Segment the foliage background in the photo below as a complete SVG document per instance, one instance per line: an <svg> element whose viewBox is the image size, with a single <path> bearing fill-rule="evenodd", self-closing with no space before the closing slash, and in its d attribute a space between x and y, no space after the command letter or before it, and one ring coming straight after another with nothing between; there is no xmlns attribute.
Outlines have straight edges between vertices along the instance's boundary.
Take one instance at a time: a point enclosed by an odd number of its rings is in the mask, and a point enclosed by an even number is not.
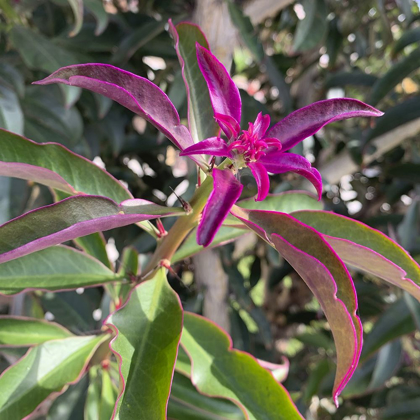
<svg viewBox="0 0 420 420"><path fill-rule="evenodd" d="M0 126L39 142L58 142L106 167L115 177L127 183L134 196L171 206L177 201L172 189L188 200L194 188L196 177L187 160L179 158L174 148L141 118L105 98L76 88L30 85L63 65L88 62L111 63L152 80L167 92L182 116L186 118L186 97L173 42L166 31L167 19L199 21L208 35L214 50L235 76L244 104L244 121L252 121L259 110L270 114L275 122L294 109L325 98L346 96L360 99L386 112L373 126L368 120L351 120L333 124L299 146L298 152L311 159L321 172L325 180L324 208L352 217L385 232L410 251L415 258L420 256L419 228L420 130L419 66L420 14L417 4L410 0L372 0L236 1L141 1L57 0L1 0L0 11ZM363 360L344 393L340 408L336 410L329 399L334 373L334 348L329 329L316 301L295 272L263 243L248 235L242 240L179 262L174 267L178 277L169 278L174 289L179 293L186 309L207 315L230 331L236 348L246 350L260 358L278 363L288 359L291 367L285 383L303 414L310 419L420 419L419 337L420 305L409 296L368 276L353 271L365 333ZM98 330L107 314L107 298L101 287L82 291L54 293L31 292L12 298L0 298L0 313L53 319L77 333ZM47 188L20 180L0 177L0 222L54 201ZM135 225L106 233L110 252L116 257L127 246L132 246L143 255L153 250L154 240ZM67 419L78 419L83 402L83 391L75 400L72 387L55 402L47 418L58 419L60 409L67 408ZM274 192L311 187L288 174L273 177ZM1 349L0 367L1 371L23 354L21 350ZM257 192L252 176L243 175L245 196L251 197Z"/></svg>

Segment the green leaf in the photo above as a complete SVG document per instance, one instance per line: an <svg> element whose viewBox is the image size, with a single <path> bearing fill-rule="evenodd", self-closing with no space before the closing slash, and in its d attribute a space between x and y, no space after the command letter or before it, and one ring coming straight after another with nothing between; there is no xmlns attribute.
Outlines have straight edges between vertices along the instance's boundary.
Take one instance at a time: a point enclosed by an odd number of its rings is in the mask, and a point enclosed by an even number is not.
<svg viewBox="0 0 420 420"><path fill-rule="evenodd" d="M83 251L92 256L104 264L107 268L112 269L113 267L108 257L106 249L106 244L104 236L101 232L97 232L86 236L74 239L75 244L80 247Z"/></svg>
<svg viewBox="0 0 420 420"><path fill-rule="evenodd" d="M172 387L168 408L168 418L176 420L244 420L245 418L241 410L234 404L229 401L217 398L211 398L198 392L192 384L190 379L182 375L175 372Z"/></svg>
<svg viewBox="0 0 420 420"><path fill-rule="evenodd" d="M95 31L95 35L98 36L102 34L105 30L108 24L109 18L108 20L108 15L103 6L103 3L95 0L84 0L85 7L93 14L96 19L97 23Z"/></svg>
<svg viewBox="0 0 420 420"><path fill-rule="evenodd" d="M197 315L190 313L184 313L184 326L181 341L182 346L190 356L192 363L192 381L200 393L229 399L239 405L250 420L262 420L271 419L280 420L285 419L290 420L302 418L284 388L278 384L270 373L259 365L253 357L246 353L232 349L230 337L213 323Z"/></svg>
<svg viewBox="0 0 420 420"><path fill-rule="evenodd" d="M22 100L22 107L25 118L25 136L40 143L49 142L58 142L74 151L87 155L89 153L83 138L83 120L81 115L76 107L66 105L60 97L60 87L56 86L52 89L44 89L39 86L31 85L26 88L24 97Z"/></svg>
<svg viewBox="0 0 420 420"><path fill-rule="evenodd" d="M420 300L420 267L404 249L381 232L355 220L329 212L317 211L300 211L293 213L294 217L320 232L345 263L361 270L372 274L392 284L405 290Z"/></svg>
<svg viewBox="0 0 420 420"><path fill-rule="evenodd" d="M132 57L135 52L154 38L164 31L165 25L167 24L166 20L157 21L153 20L144 24L130 33L127 37L125 37L116 49L116 51L111 59L111 63L118 64L120 65L125 63Z"/></svg>
<svg viewBox="0 0 420 420"><path fill-rule="evenodd" d="M305 13L305 17L298 22L294 38L293 50L297 52L301 52L309 50L317 46L323 39L328 28L327 21L328 10L325 4L324 0L304 0L302 3Z"/></svg>
<svg viewBox="0 0 420 420"><path fill-rule="evenodd" d="M75 289L81 287L86 287L120 280L124 277L117 275L99 261L82 252L76 250L65 246L54 246L22 257L17 259L0 264L0 293L5 294L15 294L27 289L41 289L46 290Z"/></svg>
<svg viewBox="0 0 420 420"><path fill-rule="evenodd" d="M416 27L408 30L404 32L400 38L393 44L392 48L392 52L393 56L395 56L400 52L407 46L409 45L420 41L420 28Z"/></svg>
<svg viewBox="0 0 420 420"><path fill-rule="evenodd" d="M108 197L119 203L132 197L125 187L108 173L87 159L75 154L59 144L38 144L15 134L0 129L0 175L13 176L34 181L72 194L83 193ZM15 174L12 168L16 168Z"/></svg>
<svg viewBox="0 0 420 420"><path fill-rule="evenodd" d="M415 119L420 118L420 97L413 97L387 110L384 115L376 120L375 127L368 132L366 140L367 142L398 127Z"/></svg>
<svg viewBox="0 0 420 420"><path fill-rule="evenodd" d="M415 49L411 54L405 57L400 61L392 66L374 85L368 102L370 105L375 106L399 83L411 73L420 67L420 49Z"/></svg>
<svg viewBox="0 0 420 420"><path fill-rule="evenodd" d="M160 267L153 279L140 284L133 291L127 303L108 318L107 323L117 334L111 345L112 350L120 362L121 381L120 394L115 410L115 419L127 420L131 419L135 420L166 419L166 412L174 367L182 326L182 310L178 296L170 287L167 282L164 269Z"/></svg>
<svg viewBox="0 0 420 420"><path fill-rule="evenodd" d="M15 92L7 87L0 84L0 127L19 134L23 134L24 121L23 120L23 113L20 105L19 100Z"/></svg>
<svg viewBox="0 0 420 420"><path fill-rule="evenodd" d="M366 360L383 346L388 343L406 334L413 332L417 328L404 299L400 299L391 305L378 319L375 323L372 330L365 338L361 360Z"/></svg>
<svg viewBox="0 0 420 420"><path fill-rule="evenodd" d="M51 394L62 390L66 385L77 381L80 377L97 347L110 337L106 335L96 336L73 337L50 341L30 349L24 357L4 372L0 378L0 387L3 391L0 395L0 417L9 420L19 420L27 416L35 410L37 406Z"/></svg>
<svg viewBox="0 0 420 420"><path fill-rule="evenodd" d="M5 316L0 316L0 346L30 346L40 344L50 340L65 338L72 336L70 332L58 324L32 318Z"/></svg>
<svg viewBox="0 0 420 420"><path fill-rule="evenodd" d="M253 26L249 17L245 15L239 7L231 0L227 1L228 9L232 22L239 32L245 44L257 61L257 62L261 63L264 58L264 50L260 41L259 41L257 33Z"/></svg>
<svg viewBox="0 0 420 420"><path fill-rule="evenodd" d="M74 27L69 36L74 36L78 34L82 26L83 22L83 0L68 0L69 3L73 11L74 15Z"/></svg>
<svg viewBox="0 0 420 420"><path fill-rule="evenodd" d="M69 386L67 390L56 398L49 409L46 420L64 420L83 419L83 410L88 386L87 375L85 375L81 380L74 385Z"/></svg>
<svg viewBox="0 0 420 420"><path fill-rule="evenodd" d="M21 56L23 61L29 69L36 70L42 70L48 73L51 73L64 66L79 63L77 56L70 51L56 45L47 38L23 26L15 25L10 32L10 40ZM80 92L79 88L64 86L62 88L65 93L66 103L68 105L74 104L74 99Z"/></svg>
<svg viewBox="0 0 420 420"><path fill-rule="evenodd" d="M364 73L360 71L354 71L350 72L338 72L328 76L325 83L325 88L328 89L335 87L357 86L366 87L372 87L378 78L371 74Z"/></svg>
<svg viewBox="0 0 420 420"><path fill-rule="evenodd" d="M196 42L209 50L209 45L204 35L198 26L187 23L181 23L175 26L170 22L170 30L175 42L175 46L182 69L182 73L188 97L188 117L190 130L195 143L217 135L219 129L214 119L208 88L203 76L198 66L196 51Z"/></svg>

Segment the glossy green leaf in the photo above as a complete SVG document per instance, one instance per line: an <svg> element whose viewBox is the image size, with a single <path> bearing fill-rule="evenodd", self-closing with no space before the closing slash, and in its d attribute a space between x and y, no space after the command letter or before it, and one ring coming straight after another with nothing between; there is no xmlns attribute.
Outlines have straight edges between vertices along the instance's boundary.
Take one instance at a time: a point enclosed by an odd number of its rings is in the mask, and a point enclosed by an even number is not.
<svg viewBox="0 0 420 420"><path fill-rule="evenodd" d="M107 323L117 334L111 345L112 350L119 360L121 377L120 394L115 410L115 419L126 420L131 419L135 420L166 419L166 412L175 362L182 326L182 309L178 296L171 288L167 282L164 269L160 268L153 279L142 283L135 288L126 304L108 318Z"/></svg>
<svg viewBox="0 0 420 420"><path fill-rule="evenodd" d="M380 78L377 81L373 87L368 103L373 106L375 106L399 83L410 74L420 67L420 49L415 49L412 53L395 64Z"/></svg>
<svg viewBox="0 0 420 420"><path fill-rule="evenodd" d="M211 398L198 392L191 382L189 378L175 372L171 392L168 408L168 418L175 420L244 420L245 418L241 410L234 404L229 401L217 398Z"/></svg>
<svg viewBox="0 0 420 420"><path fill-rule="evenodd" d="M55 399L48 411L46 420L64 420L83 419L84 404L88 385L87 375L85 375L75 385L70 385L66 391Z"/></svg>
<svg viewBox="0 0 420 420"><path fill-rule="evenodd" d="M3 373L0 378L0 387L3 391L0 395L0 417L9 420L20 420L34 411L38 405L52 393L61 391L65 385L75 382L79 379L96 348L110 337L106 335L96 336L73 337L50 341L30 349L25 356Z"/></svg>
<svg viewBox="0 0 420 420"><path fill-rule="evenodd" d="M108 173L87 159L75 154L59 144L38 144L15 134L0 129L0 175L13 176L34 181L73 194L82 193L109 197L118 203L132 197L125 187Z"/></svg>
<svg viewBox="0 0 420 420"><path fill-rule="evenodd" d="M392 284L405 290L420 300L420 267L408 253L399 245L381 232L355 220L329 212L317 211L300 211L293 213L294 217L323 234L326 240L343 260L347 264L372 274Z"/></svg>
<svg viewBox="0 0 420 420"><path fill-rule="evenodd" d="M292 420L302 418L284 388L278 384L270 373L259 365L253 357L246 353L232 349L232 343L229 336L213 323L206 319L191 313L184 313L184 326L181 341L182 346L188 354L192 362L192 382L200 392L210 396L220 397L229 399L239 405L247 415L250 420L283 419Z"/></svg>
<svg viewBox="0 0 420 420"><path fill-rule="evenodd" d="M106 244L104 235L100 232L74 239L75 244L88 254L92 256L104 264L108 268L112 269L112 265L108 257L106 249Z"/></svg>
<svg viewBox="0 0 420 420"><path fill-rule="evenodd" d="M337 405L337 398L353 374L360 356L362 341L362 326L357 313L357 299L353 282L342 261L317 231L306 226L287 214L275 212L244 210L234 207L232 213L245 223L267 242L275 246L278 251L293 267L306 283L319 302L331 327L337 352L337 370L333 392L333 397Z"/></svg>
<svg viewBox="0 0 420 420"><path fill-rule="evenodd" d="M219 129L214 119L208 88L203 76L198 66L196 51L196 42L209 50L209 45L204 35L198 26L187 23L181 23L175 26L170 22L170 30L175 42L176 49L181 66L183 77L188 99L188 117L190 130L195 143L217 135Z"/></svg>
<svg viewBox="0 0 420 420"><path fill-rule="evenodd" d="M64 246L54 246L22 257L17 259L0 264L0 293L5 294L15 294L27 289L39 289L48 290L73 289L106 283L121 280L124 278L117 275L99 261L80 251Z"/></svg>
<svg viewBox="0 0 420 420"><path fill-rule="evenodd" d="M324 0L304 0L302 4L305 12L305 17L298 22L294 39L293 50L297 52L306 51L316 47L321 42L325 35L328 28L327 21L328 10L327 9Z"/></svg>
<svg viewBox="0 0 420 420"><path fill-rule="evenodd" d="M40 344L50 340L65 338L72 336L70 332L58 324L42 320L32 318L5 316L0 316L0 346L30 346Z"/></svg>

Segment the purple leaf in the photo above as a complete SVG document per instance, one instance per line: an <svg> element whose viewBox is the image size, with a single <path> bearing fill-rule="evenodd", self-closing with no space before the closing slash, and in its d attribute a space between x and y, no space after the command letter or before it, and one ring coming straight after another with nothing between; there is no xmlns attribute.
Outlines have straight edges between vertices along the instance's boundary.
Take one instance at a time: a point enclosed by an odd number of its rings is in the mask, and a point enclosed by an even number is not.
<svg viewBox="0 0 420 420"><path fill-rule="evenodd" d="M342 391L356 369L360 354L358 354L358 339L352 318L345 305L341 300L337 298L337 286L333 277L325 265L315 258L290 244L279 235L273 234L271 238L276 248L279 252L294 268L308 286L320 304L330 325L337 351L337 371L333 394L334 403L338 406L338 396Z"/></svg>
<svg viewBox="0 0 420 420"><path fill-rule="evenodd" d="M241 194L243 187L238 181L229 169L221 170L214 168L212 173L214 180L214 186L203 212L202 218L197 230L197 242L199 245L208 246L211 242L228 214L233 204L237 201Z"/></svg>
<svg viewBox="0 0 420 420"><path fill-rule="evenodd" d="M269 172L277 174L283 173L291 171L299 174L308 179L315 187L318 193L319 201L322 196L322 179L320 174L317 169L313 168L308 160L300 155L289 153L284 153L281 151L276 151L274 152L268 153L260 158L259 161L265 168Z"/></svg>
<svg viewBox="0 0 420 420"><path fill-rule="evenodd" d="M269 211L247 210L234 206L231 212L245 224L278 250L289 262L307 283L321 304L331 327L336 345L338 362L333 394L334 400L337 404L337 398L351 377L357 365L360 355L362 343L362 328L360 320L357 315L357 297L353 283L346 267L334 251L316 230L304 224L287 214Z"/></svg>
<svg viewBox="0 0 420 420"><path fill-rule="evenodd" d="M333 122L354 117L378 117L384 114L382 112L358 100L346 98L339 98L319 101L295 111L273 126L267 133L267 137L274 137L281 141L283 146L282 150L287 151L306 138L312 135L326 125Z"/></svg>
<svg viewBox="0 0 420 420"><path fill-rule="evenodd" d="M158 87L147 79L107 64L83 64L64 67L42 80L33 83L44 85L56 83L62 83L68 85L81 87L103 95L119 103L144 118L151 123L163 133L178 147L182 150L194 144L188 129L180 123L180 118L174 106L165 93Z"/></svg>
<svg viewBox="0 0 420 420"><path fill-rule="evenodd" d="M0 226L0 263L2 263L57 244L96 232L103 231L155 218L184 213L182 209L159 206L145 200L127 200L118 205L112 200L104 197L83 195L71 197L56 203L33 210L7 222Z"/></svg>
<svg viewBox="0 0 420 420"><path fill-rule="evenodd" d="M180 154L180 156L187 156L197 154L203 154L217 156L228 157L233 158L232 154L227 145L225 141L220 138L216 137L211 138L207 139L193 145L184 150Z"/></svg>
<svg viewBox="0 0 420 420"><path fill-rule="evenodd" d="M248 168L249 167L256 181L258 189L258 193L255 201L263 201L267 196L269 191L270 183L267 171L264 166L264 165L258 162L253 162L248 164Z"/></svg>
<svg viewBox="0 0 420 420"><path fill-rule="evenodd" d="M209 51L196 43L198 64L208 86L211 101L215 116L216 117L220 116L219 121L227 117L231 125L236 122L235 127L231 127L237 132L232 133L236 136L240 130L236 131L239 126L241 119L241 100L239 91L223 64ZM221 127L229 138L232 134L222 121Z"/></svg>
<svg viewBox="0 0 420 420"><path fill-rule="evenodd" d="M408 292L420 301L420 265L401 246L381 232L353 219L326 211L298 211L292 215L304 223L313 227L323 234L325 239L345 262L354 267L372 274Z"/></svg>

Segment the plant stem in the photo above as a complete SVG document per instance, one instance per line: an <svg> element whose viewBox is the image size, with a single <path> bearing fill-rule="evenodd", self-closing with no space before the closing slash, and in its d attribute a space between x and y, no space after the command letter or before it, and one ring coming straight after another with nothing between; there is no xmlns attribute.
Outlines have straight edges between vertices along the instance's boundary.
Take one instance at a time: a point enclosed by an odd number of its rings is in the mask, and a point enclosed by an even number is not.
<svg viewBox="0 0 420 420"><path fill-rule="evenodd" d="M187 235L196 225L199 220L203 209L213 188L213 178L209 175L202 184L196 191L190 202L192 209L192 213L186 216L179 217L167 234L158 245L153 255L144 271L147 276L141 280L149 278L162 260L166 260L170 261L173 256Z"/></svg>

